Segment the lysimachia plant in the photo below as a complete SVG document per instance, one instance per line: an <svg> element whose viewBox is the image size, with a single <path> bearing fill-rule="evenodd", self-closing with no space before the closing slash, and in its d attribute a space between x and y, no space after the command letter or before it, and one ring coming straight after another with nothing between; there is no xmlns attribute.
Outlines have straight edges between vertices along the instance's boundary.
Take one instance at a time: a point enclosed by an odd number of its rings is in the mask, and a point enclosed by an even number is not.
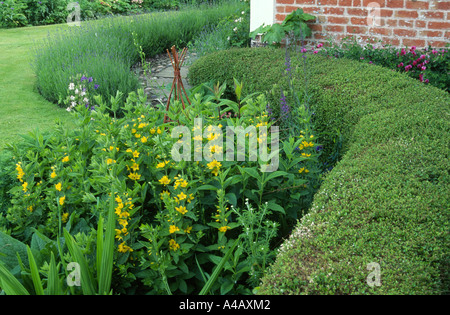
<svg viewBox="0 0 450 315"><path fill-rule="evenodd" d="M92 242L93 231L97 230L100 217L106 217L113 197L114 217L114 266L112 288L115 293L126 293L138 286L143 292L157 294L180 293L249 293L273 258L271 247L276 239L286 235L304 207L303 196L307 195L316 174L313 164L317 157L315 140L311 130L305 130L303 134L280 140L279 149L273 146L275 122L270 120L264 95L241 96L243 83L235 80L236 101L221 98L226 85L203 86L193 89L190 99L192 104L183 109L179 101L172 102L168 114L169 122L164 123L164 109L147 108L144 91L128 94L122 115L118 116L120 93L108 100L104 100L99 96L91 96L87 107L84 101L72 108L75 127L69 130L60 125L54 134L43 135L37 132L24 136L26 142L20 147L10 146L15 158L13 175L17 184L11 189L12 203L2 223L12 236L26 243L30 241L35 230L53 240L69 233L82 243L85 252L93 254L95 247ZM239 150L227 159L230 144L225 141L228 129L242 127L245 133L241 139L233 135L232 142L234 149L241 145L246 149L238 159ZM254 144L258 146L267 142L267 155L252 157L254 152L248 149ZM262 172L269 165L276 166L271 172ZM180 160L175 158L186 153L191 157ZM82 83L93 84L85 75ZM195 153L202 153L201 159L195 159ZM176 132L180 128L189 134ZM250 242L254 247L245 246Z"/></svg>

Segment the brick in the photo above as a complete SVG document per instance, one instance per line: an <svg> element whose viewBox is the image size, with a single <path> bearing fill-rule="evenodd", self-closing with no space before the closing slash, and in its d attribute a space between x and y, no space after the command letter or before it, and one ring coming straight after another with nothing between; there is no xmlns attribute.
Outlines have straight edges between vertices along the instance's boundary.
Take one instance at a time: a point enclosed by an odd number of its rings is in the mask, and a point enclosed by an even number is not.
<svg viewBox="0 0 450 315"><path fill-rule="evenodd" d="M418 15L417 11L410 11L404 10L400 10L395 13L396 18L397 17L406 18L418 18Z"/></svg>
<svg viewBox="0 0 450 315"><path fill-rule="evenodd" d="M367 27L353 26L347 26L346 31L351 34L366 34L367 32Z"/></svg>
<svg viewBox="0 0 450 315"><path fill-rule="evenodd" d="M320 5L327 6L337 6L338 2L338 0L319 0L320 4Z"/></svg>
<svg viewBox="0 0 450 315"><path fill-rule="evenodd" d="M294 4L294 0L277 0L277 3L280 4Z"/></svg>
<svg viewBox="0 0 450 315"><path fill-rule="evenodd" d="M391 8L404 8L404 0L386 0L386 7Z"/></svg>
<svg viewBox="0 0 450 315"><path fill-rule="evenodd" d="M441 1L436 3L435 9L445 11L449 11L450 9L450 1L446 0L441 0Z"/></svg>
<svg viewBox="0 0 450 315"><path fill-rule="evenodd" d="M389 36L392 34L392 30L388 28L370 28L369 31L370 34L375 34Z"/></svg>
<svg viewBox="0 0 450 315"><path fill-rule="evenodd" d="M431 29L450 29L450 22L434 22L430 21L428 24L428 28Z"/></svg>
<svg viewBox="0 0 450 315"><path fill-rule="evenodd" d="M283 6L277 6L276 8L276 12L279 13L285 13L285 7Z"/></svg>
<svg viewBox="0 0 450 315"><path fill-rule="evenodd" d="M323 28L321 24L313 24L309 26L312 31L315 32L322 32Z"/></svg>
<svg viewBox="0 0 450 315"><path fill-rule="evenodd" d="M414 20L398 20L398 26L401 27L413 28L414 26Z"/></svg>
<svg viewBox="0 0 450 315"><path fill-rule="evenodd" d="M408 47L414 46L419 47L426 47L425 44L425 40L417 39L411 39L405 38L403 39L402 40L402 45Z"/></svg>
<svg viewBox="0 0 450 315"><path fill-rule="evenodd" d="M400 46L400 40L398 38L384 37L382 39L382 43L386 45L387 44L394 46Z"/></svg>
<svg viewBox="0 0 450 315"><path fill-rule="evenodd" d="M353 0L352 5L354 7L361 7L362 5L362 0Z"/></svg>
<svg viewBox="0 0 450 315"><path fill-rule="evenodd" d="M446 38L450 38L450 31L446 31L444 37Z"/></svg>
<svg viewBox="0 0 450 315"><path fill-rule="evenodd" d="M382 8L379 12L380 16L383 17L391 17L393 14L393 10L383 9Z"/></svg>
<svg viewBox="0 0 450 315"><path fill-rule="evenodd" d="M433 11L425 11L427 12L422 12L421 14L424 18L429 19L444 19L444 14L443 12Z"/></svg>
<svg viewBox="0 0 450 315"><path fill-rule="evenodd" d="M416 20L415 23L415 27L418 28L425 28L427 23L427 22L419 20Z"/></svg>
<svg viewBox="0 0 450 315"><path fill-rule="evenodd" d="M314 5L316 4L316 0L297 0L294 2L298 5Z"/></svg>
<svg viewBox="0 0 450 315"><path fill-rule="evenodd" d="M339 0L338 4L340 7L345 6L352 6L352 0Z"/></svg>
<svg viewBox="0 0 450 315"><path fill-rule="evenodd" d="M430 40L429 40L427 44L428 45L429 45L434 48L440 48L447 47L445 46L449 43L446 41Z"/></svg>
<svg viewBox="0 0 450 315"><path fill-rule="evenodd" d="M343 26L335 25L327 25L326 27L326 31L329 32L343 32L344 30Z"/></svg>
<svg viewBox="0 0 450 315"><path fill-rule="evenodd" d="M416 1L406 0L406 8L409 9L428 9L429 7L429 3L424 1Z"/></svg>
<svg viewBox="0 0 450 315"><path fill-rule="evenodd" d="M363 0L363 7L368 7L370 3L377 3L381 6L379 7L384 7L386 3L386 0Z"/></svg>
<svg viewBox="0 0 450 315"><path fill-rule="evenodd" d="M396 26L398 25L398 21L393 19L390 19L386 20L386 22L387 26L392 27Z"/></svg>
<svg viewBox="0 0 450 315"><path fill-rule="evenodd" d="M352 17L351 20L351 24L354 25L367 25L367 18L360 18Z"/></svg>
<svg viewBox="0 0 450 315"><path fill-rule="evenodd" d="M440 31L436 31L424 30L419 32L420 36L425 37L441 37L443 33Z"/></svg>
<svg viewBox="0 0 450 315"><path fill-rule="evenodd" d="M313 14L313 15L318 13L320 12L320 8L316 7L304 7L302 8L305 13Z"/></svg>
<svg viewBox="0 0 450 315"><path fill-rule="evenodd" d="M401 37L412 37L416 36L416 32L417 33L415 30L403 29L394 29L394 34Z"/></svg>
<svg viewBox="0 0 450 315"><path fill-rule="evenodd" d="M347 13L348 15L357 16L368 16L368 11L367 9L353 8L347 8Z"/></svg>
<svg viewBox="0 0 450 315"><path fill-rule="evenodd" d="M344 8L340 8L326 7L323 11L324 14L337 15L343 15L345 9Z"/></svg>
<svg viewBox="0 0 450 315"><path fill-rule="evenodd" d="M330 16L328 18L328 22L334 24L348 24L349 20L350 19L346 17L342 17Z"/></svg>
<svg viewBox="0 0 450 315"><path fill-rule="evenodd" d="M275 21L277 22L281 22L285 20L283 19L285 19L287 15L285 14L276 14L275 17Z"/></svg>
<svg viewBox="0 0 450 315"><path fill-rule="evenodd" d="M285 6L285 13L289 13L288 14L298 9L298 7L296 6Z"/></svg>
<svg viewBox="0 0 450 315"><path fill-rule="evenodd" d="M317 22L320 23L326 23L327 21L327 17L322 15L321 16L317 16Z"/></svg>

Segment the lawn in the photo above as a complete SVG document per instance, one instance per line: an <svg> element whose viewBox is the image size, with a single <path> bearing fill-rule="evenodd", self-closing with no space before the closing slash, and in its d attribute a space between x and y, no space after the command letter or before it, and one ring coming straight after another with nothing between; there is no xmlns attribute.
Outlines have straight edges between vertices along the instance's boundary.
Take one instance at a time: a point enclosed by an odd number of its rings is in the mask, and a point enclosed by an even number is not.
<svg viewBox="0 0 450 315"><path fill-rule="evenodd" d="M48 33L58 28L68 27L64 25L54 25L50 26L31 27L11 29L0 29L0 115L0 149L4 148L6 144L17 140L20 135L38 129L42 131L51 130L55 125L55 121L59 120L65 124L71 122L71 116L64 110L45 100L38 92L35 86L36 78L33 72L31 64L33 53L34 43L39 40L44 38Z"/></svg>

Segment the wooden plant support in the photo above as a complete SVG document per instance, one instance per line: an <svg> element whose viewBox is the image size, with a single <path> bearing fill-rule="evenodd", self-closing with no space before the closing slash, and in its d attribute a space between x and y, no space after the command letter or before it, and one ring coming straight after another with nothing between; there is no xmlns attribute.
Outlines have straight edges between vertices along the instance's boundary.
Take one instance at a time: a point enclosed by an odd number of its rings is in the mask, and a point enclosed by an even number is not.
<svg viewBox="0 0 450 315"><path fill-rule="evenodd" d="M173 45L171 48L171 54L167 48L167 52L171 61L172 65L174 69L174 78L171 90L168 99L166 107L166 111L164 119L164 123L168 122L169 120L167 113L169 109L172 96L172 93L174 93L174 100L181 100L183 111L185 108L185 104L184 99L182 94L183 92L190 106L191 103L184 88L181 76L180 70L186 56L187 48L183 49L180 56Z"/></svg>

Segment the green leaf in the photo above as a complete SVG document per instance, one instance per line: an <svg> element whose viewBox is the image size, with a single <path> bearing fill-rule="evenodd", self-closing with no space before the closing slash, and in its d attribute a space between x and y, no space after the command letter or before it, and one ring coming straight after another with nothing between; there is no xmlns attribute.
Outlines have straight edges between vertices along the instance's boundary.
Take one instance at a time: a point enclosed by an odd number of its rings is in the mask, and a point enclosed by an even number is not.
<svg viewBox="0 0 450 315"><path fill-rule="evenodd" d="M202 289L199 294L200 295L204 295L208 294L213 284L214 284L223 268L225 264L229 259L233 251L238 244L240 240L240 236L239 238L235 240L234 244L230 247L226 254L222 259L219 264L220 265L217 265L208 281Z"/></svg>
<svg viewBox="0 0 450 315"><path fill-rule="evenodd" d="M28 259L31 271L31 276L35 290L36 294L39 295L44 295L44 292L42 284L39 273L39 270L37 266L36 262L32 253L30 247L27 246L27 249Z"/></svg>
<svg viewBox="0 0 450 315"><path fill-rule="evenodd" d="M1 261L0 263L0 288L4 290L4 292L8 295L30 295L30 294L26 289L11 273Z"/></svg>
<svg viewBox="0 0 450 315"><path fill-rule="evenodd" d="M283 214L285 214L285 211L283 207L279 205L273 200L272 200L268 202L268 208L275 211L279 212Z"/></svg>
<svg viewBox="0 0 450 315"><path fill-rule="evenodd" d="M284 176L285 176L289 174L283 171L274 171L276 172L269 173L269 175L268 176L264 178L264 183L266 183L272 179L277 177Z"/></svg>
<svg viewBox="0 0 450 315"><path fill-rule="evenodd" d="M60 280L59 281L58 269L59 269L56 265L55 258L53 252L51 252L51 257L47 283L47 295L62 295Z"/></svg>

